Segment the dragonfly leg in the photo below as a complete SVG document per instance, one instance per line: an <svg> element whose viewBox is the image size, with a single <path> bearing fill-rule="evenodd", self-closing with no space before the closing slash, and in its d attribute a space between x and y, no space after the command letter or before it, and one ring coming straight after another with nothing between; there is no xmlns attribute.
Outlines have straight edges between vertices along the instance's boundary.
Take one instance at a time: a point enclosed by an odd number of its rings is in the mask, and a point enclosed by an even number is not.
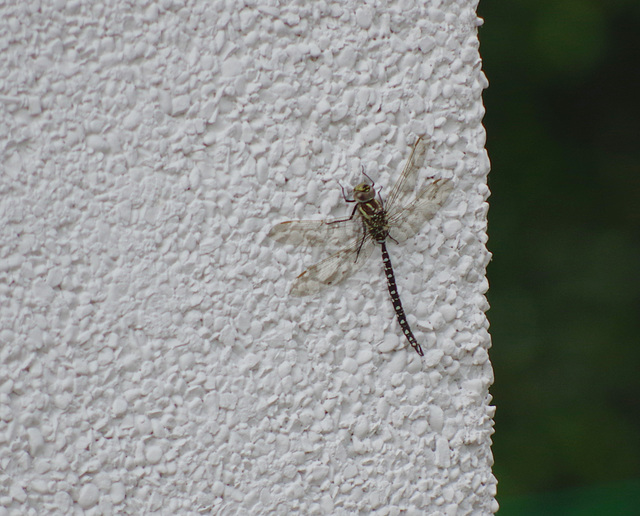
<svg viewBox="0 0 640 516"><path fill-rule="evenodd" d="M345 190L341 183L340 186L342 191L342 195L344 200L349 203L356 202L356 200L354 199L348 199L345 193Z"/></svg>
<svg viewBox="0 0 640 516"><path fill-rule="evenodd" d="M374 188L375 184L374 180L369 176L368 176L364 170L364 166L362 166L362 173L371 183L371 185L370 185L372 189Z"/></svg>
<svg viewBox="0 0 640 516"><path fill-rule="evenodd" d="M357 262L361 250L367 237L366 233L366 229L365 227L365 232L362 237L356 253L356 258L355 256L354 262Z"/></svg>
<svg viewBox="0 0 640 516"><path fill-rule="evenodd" d="M325 223L330 225L331 224L346 222L353 219L355 215L357 208L357 204L351 214L348 218L336 220L326 221Z"/></svg>

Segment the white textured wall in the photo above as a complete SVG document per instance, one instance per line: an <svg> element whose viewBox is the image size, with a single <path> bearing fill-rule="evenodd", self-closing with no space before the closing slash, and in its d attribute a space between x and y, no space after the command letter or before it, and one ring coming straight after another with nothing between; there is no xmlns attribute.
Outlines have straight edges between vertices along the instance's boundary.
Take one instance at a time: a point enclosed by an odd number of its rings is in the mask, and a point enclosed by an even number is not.
<svg viewBox="0 0 640 516"><path fill-rule="evenodd" d="M0 7L0 514L272 514L489 514L497 509L490 446L492 429L485 292L487 172L481 94L486 84L479 60L475 0L301 2L172 0L156 2L26 2L15 0ZM400 246L389 244L405 309L427 356L422 360L403 341L390 304L378 254L353 278L316 296L296 299L286 294L290 282L314 256L307 250L281 246L264 238L271 224L291 218L347 214L338 185L357 182L361 164L384 189L396 176L418 133L433 142L427 174L455 178L456 188L449 203L418 236Z"/></svg>

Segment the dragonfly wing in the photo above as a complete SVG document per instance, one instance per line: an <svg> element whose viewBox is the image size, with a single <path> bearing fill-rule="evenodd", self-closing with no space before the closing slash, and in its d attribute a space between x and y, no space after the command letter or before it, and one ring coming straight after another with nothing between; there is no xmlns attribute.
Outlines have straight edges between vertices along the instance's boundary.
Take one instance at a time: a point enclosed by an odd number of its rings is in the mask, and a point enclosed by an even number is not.
<svg viewBox="0 0 640 516"><path fill-rule="evenodd" d="M418 138L414 146L410 156L399 178L387 198L385 204L386 211L391 211L397 206L401 206L405 204L409 197L415 190L417 175L418 170L423 167L427 150L427 146L425 142L422 138Z"/></svg>
<svg viewBox="0 0 640 516"><path fill-rule="evenodd" d="M313 245L334 246L344 245L344 243L361 236L363 229L362 225L356 217L349 219L335 221L313 220L288 221L275 225L267 235L280 243L295 245Z"/></svg>
<svg viewBox="0 0 640 516"><path fill-rule="evenodd" d="M453 182L448 179L438 179L424 187L418 194L415 200L403 209L399 209L394 212L389 214L390 230L390 236L398 242L402 242L416 234L428 220L432 218L441 206L445 203L453 189Z"/></svg>
<svg viewBox="0 0 640 516"><path fill-rule="evenodd" d="M362 243L362 239L357 239L352 244L310 267L297 277L291 288L291 294L295 296L300 296L312 294L317 292L326 286L339 283L359 269L369 257L375 245L372 239L368 235Z"/></svg>

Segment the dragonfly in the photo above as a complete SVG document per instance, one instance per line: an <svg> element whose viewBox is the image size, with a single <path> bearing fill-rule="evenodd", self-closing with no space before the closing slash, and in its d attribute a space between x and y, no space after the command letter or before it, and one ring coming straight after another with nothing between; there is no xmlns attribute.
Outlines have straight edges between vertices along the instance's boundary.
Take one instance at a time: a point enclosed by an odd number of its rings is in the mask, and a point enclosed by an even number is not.
<svg viewBox="0 0 640 516"><path fill-rule="evenodd" d="M425 354L409 326L400 298L391 261L386 244L388 239L400 244L417 233L436 213L445 203L453 189L453 181L445 178L436 179L432 178L415 194L418 172L424 164L428 146L423 138L418 138L404 167L399 178L384 201L371 178L363 172L368 181L353 187L352 198L348 198L342 186L343 199L348 203L355 203L350 217L336 220L296 220L279 223L270 230L269 236L282 244L322 246L328 249L340 247L333 254L308 268L297 277L291 287L290 294L296 296L312 295L327 286L338 284L361 268L377 245L381 248L382 259L389 292L399 325L409 344L421 357Z"/></svg>

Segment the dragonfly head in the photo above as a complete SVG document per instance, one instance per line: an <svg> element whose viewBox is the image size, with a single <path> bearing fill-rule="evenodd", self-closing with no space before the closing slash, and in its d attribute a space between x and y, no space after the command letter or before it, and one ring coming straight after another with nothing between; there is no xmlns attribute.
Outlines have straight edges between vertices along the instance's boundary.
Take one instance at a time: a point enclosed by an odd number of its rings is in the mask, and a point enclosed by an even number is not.
<svg viewBox="0 0 640 516"><path fill-rule="evenodd" d="M370 201L375 198L375 191L372 185L366 183L362 183L354 187L353 193L355 201L362 203Z"/></svg>

